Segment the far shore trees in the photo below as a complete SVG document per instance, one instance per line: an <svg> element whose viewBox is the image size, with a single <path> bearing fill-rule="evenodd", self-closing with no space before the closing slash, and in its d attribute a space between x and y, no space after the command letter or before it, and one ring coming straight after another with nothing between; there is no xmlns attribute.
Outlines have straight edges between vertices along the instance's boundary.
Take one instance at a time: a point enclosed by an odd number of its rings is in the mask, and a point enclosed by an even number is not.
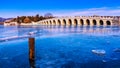
<svg viewBox="0 0 120 68"><path fill-rule="evenodd" d="M54 18L52 14L50 13L46 13L45 16L41 16L38 14L34 16L17 16L17 18L13 18L15 19L11 20L20 24L23 23L25 23L38 22L38 21L51 18Z"/></svg>
<svg viewBox="0 0 120 68"><path fill-rule="evenodd" d="M33 21L35 22L40 21L39 18L39 14L37 14L34 18L33 16L34 20Z"/></svg>
<svg viewBox="0 0 120 68"><path fill-rule="evenodd" d="M22 21L25 23L31 23L33 21L29 20L31 19L27 17Z"/></svg>

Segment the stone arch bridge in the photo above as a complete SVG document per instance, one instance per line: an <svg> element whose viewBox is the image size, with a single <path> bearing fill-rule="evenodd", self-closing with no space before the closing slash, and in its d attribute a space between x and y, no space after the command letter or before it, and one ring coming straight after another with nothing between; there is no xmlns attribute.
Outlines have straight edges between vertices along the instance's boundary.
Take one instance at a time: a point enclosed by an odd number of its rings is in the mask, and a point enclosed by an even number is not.
<svg viewBox="0 0 120 68"><path fill-rule="evenodd" d="M49 19L43 20L38 22L38 24L43 25L58 25L61 26L59 25L64 26L109 26L118 25L119 23L119 19L117 18L116 20L116 17L112 16L76 16L74 17L57 17Z"/></svg>

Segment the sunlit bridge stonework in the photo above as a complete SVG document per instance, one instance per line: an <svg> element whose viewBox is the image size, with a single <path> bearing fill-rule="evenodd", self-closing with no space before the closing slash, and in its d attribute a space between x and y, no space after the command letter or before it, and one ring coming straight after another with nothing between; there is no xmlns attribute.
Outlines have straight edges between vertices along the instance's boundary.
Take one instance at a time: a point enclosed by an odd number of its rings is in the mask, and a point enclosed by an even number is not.
<svg viewBox="0 0 120 68"><path fill-rule="evenodd" d="M67 16L65 17L57 17L49 19L43 20L38 22L38 24L43 25L54 25L69 26L89 26L87 25L92 26L108 26L119 25L120 21L120 17L118 16L77 16L71 17Z"/></svg>

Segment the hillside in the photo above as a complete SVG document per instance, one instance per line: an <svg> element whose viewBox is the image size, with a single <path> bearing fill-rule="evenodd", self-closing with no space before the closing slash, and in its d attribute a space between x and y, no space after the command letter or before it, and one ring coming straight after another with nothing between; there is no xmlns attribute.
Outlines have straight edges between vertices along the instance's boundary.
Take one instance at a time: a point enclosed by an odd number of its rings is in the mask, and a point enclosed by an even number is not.
<svg viewBox="0 0 120 68"><path fill-rule="evenodd" d="M13 18L4 18L0 17L0 25L2 25L4 21L12 19Z"/></svg>
<svg viewBox="0 0 120 68"><path fill-rule="evenodd" d="M5 20L9 20L13 18L4 18L0 17L0 22L4 22Z"/></svg>

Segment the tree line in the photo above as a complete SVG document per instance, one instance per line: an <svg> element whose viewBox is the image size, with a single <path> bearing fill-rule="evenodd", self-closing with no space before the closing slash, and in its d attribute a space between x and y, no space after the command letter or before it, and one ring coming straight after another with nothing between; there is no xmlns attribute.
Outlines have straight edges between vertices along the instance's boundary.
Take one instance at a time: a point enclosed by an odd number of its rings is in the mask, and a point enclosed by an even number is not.
<svg viewBox="0 0 120 68"><path fill-rule="evenodd" d="M17 18L13 18L12 21L12 22L16 22L20 24L21 23L26 23L37 22L41 20L47 19L54 18L54 17L50 15L51 16L47 15L49 16L39 16L39 14L38 14L34 16L17 16Z"/></svg>

